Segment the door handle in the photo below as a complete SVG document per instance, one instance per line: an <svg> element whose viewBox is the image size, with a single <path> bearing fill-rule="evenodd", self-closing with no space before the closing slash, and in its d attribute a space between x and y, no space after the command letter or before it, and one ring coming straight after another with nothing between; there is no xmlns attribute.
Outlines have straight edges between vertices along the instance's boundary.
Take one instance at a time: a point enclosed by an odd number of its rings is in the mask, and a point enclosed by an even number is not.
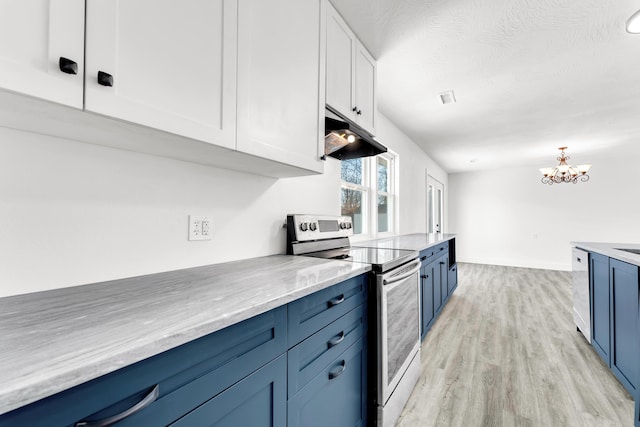
<svg viewBox="0 0 640 427"><path fill-rule="evenodd" d="M341 331L337 336L327 342L328 348L331 348L336 346L342 342L345 338L346 336L344 331Z"/></svg>
<svg viewBox="0 0 640 427"><path fill-rule="evenodd" d="M335 379L336 378L342 374L345 371L346 367L346 360L342 360L340 364L340 368L336 371L333 371L329 372L328 376L329 380Z"/></svg>
<svg viewBox="0 0 640 427"><path fill-rule="evenodd" d="M399 276L390 276L392 277L389 279L382 279L383 285L388 285L405 279L411 276L419 271L421 267L421 263L419 259L416 259L413 266L411 270Z"/></svg>
<svg viewBox="0 0 640 427"><path fill-rule="evenodd" d="M153 403L159 395L159 385L156 385L141 401L127 409L113 416L93 421L80 421L75 423L73 427L108 427L140 411Z"/></svg>
<svg viewBox="0 0 640 427"><path fill-rule="evenodd" d="M103 86L112 87L113 85L113 76L110 74L102 71L98 71L97 79L98 83L99 84Z"/></svg>
<svg viewBox="0 0 640 427"><path fill-rule="evenodd" d="M70 59L64 57L60 57L59 60L59 67L60 71L64 72L64 73L76 75L78 71L78 66L76 62Z"/></svg>
<svg viewBox="0 0 640 427"><path fill-rule="evenodd" d="M329 308L333 307L342 303L345 301L345 295L343 294L339 295L339 296L328 301L328 304Z"/></svg>

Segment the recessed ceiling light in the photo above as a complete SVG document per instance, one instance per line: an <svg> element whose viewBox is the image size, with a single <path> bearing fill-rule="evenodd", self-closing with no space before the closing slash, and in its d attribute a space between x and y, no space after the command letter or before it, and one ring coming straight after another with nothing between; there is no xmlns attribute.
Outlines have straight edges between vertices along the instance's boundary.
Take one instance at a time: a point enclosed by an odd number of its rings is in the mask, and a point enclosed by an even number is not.
<svg viewBox="0 0 640 427"><path fill-rule="evenodd" d="M456 101L455 95L453 90L452 90L440 93L441 102L446 105L446 104L455 103Z"/></svg>
<svg viewBox="0 0 640 427"><path fill-rule="evenodd" d="M626 31L633 34L640 34L640 10L635 13L635 14L631 16L627 22L626 27Z"/></svg>
<svg viewBox="0 0 640 427"><path fill-rule="evenodd" d="M473 158L472 160L471 158L469 162L472 163L477 163L478 161L478 159L477 158Z"/></svg>

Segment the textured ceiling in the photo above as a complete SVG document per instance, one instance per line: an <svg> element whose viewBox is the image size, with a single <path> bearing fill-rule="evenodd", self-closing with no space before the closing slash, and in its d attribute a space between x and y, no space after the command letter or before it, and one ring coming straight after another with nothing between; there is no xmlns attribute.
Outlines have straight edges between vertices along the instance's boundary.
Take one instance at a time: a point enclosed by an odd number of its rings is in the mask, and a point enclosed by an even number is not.
<svg viewBox="0 0 640 427"><path fill-rule="evenodd" d="M597 159L612 153L640 156L640 35L627 34L624 23L640 6L640 0L330 0L378 61L378 109L417 143L446 170L452 173L505 166L554 166L559 146L567 146L572 164L591 163L597 168ZM442 105L439 93L453 89L458 103Z"/></svg>

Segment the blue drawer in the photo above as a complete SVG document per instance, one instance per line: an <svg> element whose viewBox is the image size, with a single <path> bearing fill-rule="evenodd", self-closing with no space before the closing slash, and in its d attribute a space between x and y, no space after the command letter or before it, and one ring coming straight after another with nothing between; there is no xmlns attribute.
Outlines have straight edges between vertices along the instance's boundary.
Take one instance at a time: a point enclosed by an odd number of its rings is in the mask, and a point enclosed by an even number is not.
<svg viewBox="0 0 640 427"><path fill-rule="evenodd" d="M101 419L119 413L138 402L157 385L160 394L154 403L132 416L120 422L117 426L138 425L167 425L286 351L286 307L281 307L224 329L60 393L0 416L0 425L12 426L49 427L73 425L76 421Z"/></svg>
<svg viewBox="0 0 640 427"><path fill-rule="evenodd" d="M367 399L366 348L361 338L325 367L306 385L294 396L288 400L287 427L317 427L336 426L365 427L367 423L366 405Z"/></svg>
<svg viewBox="0 0 640 427"><path fill-rule="evenodd" d="M361 305L289 350L288 355L288 397L293 396L334 359L347 348L363 336L364 326L366 320L365 305Z"/></svg>
<svg viewBox="0 0 640 427"><path fill-rule="evenodd" d="M449 245L448 241L433 246L423 250L420 253L420 258L424 266L443 254L447 250Z"/></svg>
<svg viewBox="0 0 640 427"><path fill-rule="evenodd" d="M288 345L292 347L337 319L362 304L366 298L368 275L364 274L353 278L295 301L289 304L287 317L288 327Z"/></svg>

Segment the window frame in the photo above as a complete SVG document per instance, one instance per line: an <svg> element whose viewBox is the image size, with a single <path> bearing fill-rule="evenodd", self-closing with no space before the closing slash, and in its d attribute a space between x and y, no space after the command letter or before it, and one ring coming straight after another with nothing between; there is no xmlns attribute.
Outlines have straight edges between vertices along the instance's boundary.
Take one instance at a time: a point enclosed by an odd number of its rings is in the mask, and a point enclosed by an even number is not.
<svg viewBox="0 0 640 427"><path fill-rule="evenodd" d="M342 213L342 189L349 189L361 191L363 196L362 208L362 233L351 236L352 241L360 241L396 235L399 229L399 173L399 156L394 152L390 150L388 152L375 156L363 158L363 181L362 185L352 183L344 181L340 175L340 204ZM377 202L379 196L387 196L388 222L389 231L378 232L379 223ZM387 162L387 191L381 191L378 187L378 158L384 158Z"/></svg>

